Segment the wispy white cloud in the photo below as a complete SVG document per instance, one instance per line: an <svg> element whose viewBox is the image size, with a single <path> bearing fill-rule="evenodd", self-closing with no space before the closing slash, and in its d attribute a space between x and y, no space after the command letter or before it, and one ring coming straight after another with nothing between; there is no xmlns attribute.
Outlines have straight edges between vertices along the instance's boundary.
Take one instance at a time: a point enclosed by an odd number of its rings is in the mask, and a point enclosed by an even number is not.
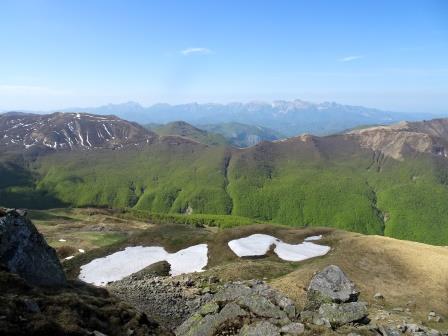
<svg viewBox="0 0 448 336"><path fill-rule="evenodd" d="M354 61L360 59L361 59L365 56L355 55L350 55L352 56L347 56L339 59L340 62L349 62Z"/></svg>
<svg viewBox="0 0 448 336"><path fill-rule="evenodd" d="M188 48L181 51L181 54L185 56L194 55L207 55L213 53L211 49L200 47L197 47L193 48Z"/></svg>

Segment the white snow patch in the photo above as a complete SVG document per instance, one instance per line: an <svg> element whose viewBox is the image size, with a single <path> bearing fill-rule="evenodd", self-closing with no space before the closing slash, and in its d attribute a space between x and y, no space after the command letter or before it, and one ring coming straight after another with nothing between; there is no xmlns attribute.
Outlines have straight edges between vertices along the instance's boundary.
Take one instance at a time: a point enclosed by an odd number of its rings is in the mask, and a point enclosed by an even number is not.
<svg viewBox="0 0 448 336"><path fill-rule="evenodd" d="M300 244L289 244L282 242L280 242L273 251L283 260L290 261L301 261L315 257L322 256L326 254L330 251L330 247L309 242L305 242Z"/></svg>
<svg viewBox="0 0 448 336"><path fill-rule="evenodd" d="M254 234L247 237L234 240L228 242L228 246L230 247L232 251L240 257L251 256L261 256L267 253L271 245L275 244L281 241L276 238L269 235L263 234Z"/></svg>
<svg viewBox="0 0 448 336"><path fill-rule="evenodd" d="M73 254L72 256L67 257L63 260L69 260L73 258L74 258Z"/></svg>
<svg viewBox="0 0 448 336"><path fill-rule="evenodd" d="M85 265L81 266L79 278L84 281L90 283L100 286L107 284L108 282L120 280L127 276L139 271L154 263L166 260L171 266L170 274L174 276L185 273L197 272L201 272L207 264L208 260L207 254L208 250L207 244L199 244L179 251L175 253L169 253L162 247L157 246L145 247L141 246L127 247L125 250L117 252L105 257L96 259Z"/></svg>
<svg viewBox="0 0 448 336"><path fill-rule="evenodd" d="M317 235L315 236L310 236L306 238L305 237L305 241L313 241L320 240L322 239L322 235Z"/></svg>
<svg viewBox="0 0 448 336"><path fill-rule="evenodd" d="M325 255L330 251L330 247L309 242L305 242L298 244L288 244L272 236L264 234L253 234L253 235L243 238L233 240L228 242L228 245L233 252L240 257L253 256L260 256L267 253L271 245L275 245L274 251L280 259L288 261L300 261L319 256Z"/></svg>
<svg viewBox="0 0 448 336"><path fill-rule="evenodd" d="M59 242L66 242L66 240L61 238L60 240L59 238Z"/></svg>
<svg viewBox="0 0 448 336"><path fill-rule="evenodd" d="M83 249L79 249L77 250L81 253L85 253L85 250Z"/></svg>

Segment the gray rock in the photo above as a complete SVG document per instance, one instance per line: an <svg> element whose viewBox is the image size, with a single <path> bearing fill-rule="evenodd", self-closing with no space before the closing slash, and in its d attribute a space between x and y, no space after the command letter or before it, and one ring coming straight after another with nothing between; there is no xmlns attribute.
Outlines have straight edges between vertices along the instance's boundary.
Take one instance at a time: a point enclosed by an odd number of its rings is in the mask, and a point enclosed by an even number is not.
<svg viewBox="0 0 448 336"><path fill-rule="evenodd" d="M301 323L296 322L294 323L293 323L283 326L280 331L283 333L290 335L299 335L303 333L304 333L305 329L304 325Z"/></svg>
<svg viewBox="0 0 448 336"><path fill-rule="evenodd" d="M235 300L243 296L251 295L253 292L251 288L247 286L238 284L229 284L222 290L215 295L214 300L218 302L222 302L231 301Z"/></svg>
<svg viewBox="0 0 448 336"><path fill-rule="evenodd" d="M374 299L379 301L384 300L384 297L382 293L377 293L374 295Z"/></svg>
<svg viewBox="0 0 448 336"><path fill-rule="evenodd" d="M194 314L191 318L184 322L181 326L176 329L175 334L178 336L213 336L218 329L223 324L236 319L243 316L247 315L246 311L236 304L230 301L219 313L212 315L207 315L203 317L199 314Z"/></svg>
<svg viewBox="0 0 448 336"><path fill-rule="evenodd" d="M205 336L218 334L223 335L280 335L280 329L288 325L291 330L290 335L294 335L294 319L296 319L295 308L294 302L264 283L259 281L248 281L243 283L237 282L227 284L216 293L208 303L202 305L197 312L191 316L178 327L175 332L177 336L201 335ZM300 323L295 327L300 327Z"/></svg>
<svg viewBox="0 0 448 336"><path fill-rule="evenodd" d="M266 298L256 294L251 294L253 295L243 296L238 299L237 302L240 306L246 308L250 311L257 315L262 317L273 318L281 319L286 318L286 313L277 306L272 303Z"/></svg>
<svg viewBox="0 0 448 336"><path fill-rule="evenodd" d="M329 322L332 327L337 327L351 322L360 321L367 317L368 313L366 303L362 302L347 302L349 303L336 304L334 303L330 304L326 303L321 305L319 309L319 316L324 320Z"/></svg>
<svg viewBox="0 0 448 336"><path fill-rule="evenodd" d="M428 321L436 322L438 323L443 321L440 315L436 314L434 311L430 311L432 312L429 312L428 317Z"/></svg>
<svg viewBox="0 0 448 336"><path fill-rule="evenodd" d="M219 306L216 302L209 302L204 305L203 305L199 311L200 314L204 316L209 314L213 314L218 312L220 307Z"/></svg>
<svg viewBox="0 0 448 336"><path fill-rule="evenodd" d="M383 336L398 336L402 335L402 333L399 329L389 326L379 326L379 330Z"/></svg>
<svg viewBox="0 0 448 336"><path fill-rule="evenodd" d="M338 303L353 302L357 300L359 293L354 284L344 273L338 266L331 265L315 275L311 281L308 289L307 296L308 300L305 309L308 310L316 310L324 303Z"/></svg>
<svg viewBox="0 0 448 336"><path fill-rule="evenodd" d="M64 272L56 254L55 250L48 245L43 237L37 230L30 220L20 214L24 213L13 210L6 210L0 220L0 263L4 264L10 272L16 273L24 279L30 284L40 286L64 286L66 283L66 278Z"/></svg>
<svg viewBox="0 0 448 336"><path fill-rule="evenodd" d="M135 281L144 279L148 277L169 276L170 272L171 266L167 261L161 261L150 265L143 269L129 276L131 280Z"/></svg>
<svg viewBox="0 0 448 336"><path fill-rule="evenodd" d="M280 333L278 328L272 324L266 321L261 321L248 325L244 326L241 330L239 334L241 336L280 336Z"/></svg>

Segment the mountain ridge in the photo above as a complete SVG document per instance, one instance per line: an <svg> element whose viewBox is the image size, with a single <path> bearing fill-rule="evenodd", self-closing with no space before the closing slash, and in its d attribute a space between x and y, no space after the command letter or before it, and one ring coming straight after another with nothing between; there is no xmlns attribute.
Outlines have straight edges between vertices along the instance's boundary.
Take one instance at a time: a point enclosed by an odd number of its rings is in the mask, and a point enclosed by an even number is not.
<svg viewBox="0 0 448 336"><path fill-rule="evenodd" d="M339 104L334 102L313 103L297 99L292 101L282 100L276 100L270 103L266 102L254 101L245 103L239 102L233 102L224 104L214 103L192 103L173 105L165 103L160 103L145 107L135 102L129 102L121 104L111 104L95 107L76 107L59 109L64 112L85 112L97 114L114 114L122 118L143 124L154 123L165 123L182 120L194 125L205 124L212 124L226 122L236 122L253 125L258 125L273 129L288 136L293 136L302 133L311 133L319 135L326 135L342 131L360 125L372 124L393 123L403 120L420 120L433 118L436 116L428 113L409 113L393 112L360 106Z"/></svg>
<svg viewBox="0 0 448 336"><path fill-rule="evenodd" d="M135 145L143 143L153 141L156 135L138 124L124 120L112 115L106 115L102 116L85 113L67 113L57 112L45 115L28 113L12 112L0 115L0 146L21 147L27 149L33 147L60 149L81 149L106 148L120 148L124 146Z"/></svg>

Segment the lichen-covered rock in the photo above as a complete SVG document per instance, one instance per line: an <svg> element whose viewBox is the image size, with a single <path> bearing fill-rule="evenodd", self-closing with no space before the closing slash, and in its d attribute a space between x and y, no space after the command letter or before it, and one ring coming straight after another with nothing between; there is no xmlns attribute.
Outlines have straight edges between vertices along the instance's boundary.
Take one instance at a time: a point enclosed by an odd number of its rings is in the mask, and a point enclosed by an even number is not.
<svg viewBox="0 0 448 336"><path fill-rule="evenodd" d="M0 219L0 263L4 264L10 272L16 273L24 279L30 284L40 286L64 286L66 283L66 278L64 272L56 254L55 250L48 245L43 237L37 230L30 220L25 217L25 212L13 210L4 210L3 215Z"/></svg>
<svg viewBox="0 0 448 336"><path fill-rule="evenodd" d="M284 326L280 329L281 333L289 335L293 335L295 336L304 333L305 329L304 325L301 323L296 322Z"/></svg>
<svg viewBox="0 0 448 336"><path fill-rule="evenodd" d="M330 304L326 303L321 305L319 309L319 314L322 319L327 322L333 327L337 327L351 322L360 321L367 317L368 313L366 303L362 302L347 302L349 303L336 304L334 303Z"/></svg>
<svg viewBox="0 0 448 336"><path fill-rule="evenodd" d="M202 306L198 311L180 325L175 332L177 336L186 336L201 335L205 336L224 335L280 335L280 329L285 326L290 326L292 336L294 327L293 323L296 318L294 302L261 281L248 281L243 283L239 282L226 284L222 289L218 291L210 301Z"/></svg>
<svg viewBox="0 0 448 336"><path fill-rule="evenodd" d="M231 302L224 306L224 307L219 313L207 315L203 317L196 314L193 317L194 322L192 323L189 319L176 330L176 335L195 336L213 336L219 329L223 324L231 325L235 320L239 322L239 318L247 315L246 311L236 304Z"/></svg>
<svg viewBox="0 0 448 336"><path fill-rule="evenodd" d="M281 310L279 306L277 306L272 303L266 298L262 296L255 294L243 296L238 299L237 302L240 306L246 308L253 313L257 315L262 317L282 319L287 317L285 312Z"/></svg>
<svg viewBox="0 0 448 336"><path fill-rule="evenodd" d="M357 300L359 293L354 284L344 273L338 266L330 265L314 276L310 283L307 294L307 303L305 309L308 310L316 310L324 303L338 303L353 302Z"/></svg>
<svg viewBox="0 0 448 336"><path fill-rule="evenodd" d="M393 327L387 326L381 326L380 325L379 330L383 336L398 336L402 335L402 332L398 329Z"/></svg>
<svg viewBox="0 0 448 336"><path fill-rule="evenodd" d="M279 328L272 324L266 321L260 321L249 325L245 325L241 330L239 334L241 336L280 336L280 333Z"/></svg>

